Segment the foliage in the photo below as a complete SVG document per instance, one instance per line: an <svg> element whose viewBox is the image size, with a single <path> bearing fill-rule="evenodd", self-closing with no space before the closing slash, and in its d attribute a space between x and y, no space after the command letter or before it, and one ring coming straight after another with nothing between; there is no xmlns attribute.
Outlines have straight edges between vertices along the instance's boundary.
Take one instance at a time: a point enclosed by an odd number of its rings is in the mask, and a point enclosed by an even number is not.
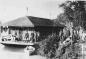
<svg viewBox="0 0 86 59"><path fill-rule="evenodd" d="M85 27L86 23L85 25L86 21L85 18L86 20L85 14L86 16L86 7L85 9L86 5L86 2L84 1L74 1L70 2L72 1L68 1L64 3L59 6L62 7L64 9L64 13L63 13L57 17L58 18L54 21L58 21L56 23L59 21L64 23L69 22L73 22L73 24L75 27L80 26L81 26Z"/></svg>
<svg viewBox="0 0 86 59"><path fill-rule="evenodd" d="M47 36L49 37L39 43L39 47L37 51L37 55L38 53L39 55L47 57L49 59L63 59L61 58L66 59L72 58L71 59L77 58L75 59L77 59L78 56L79 58L80 51L80 47L78 43L79 42L72 43L74 44L62 45L61 47L60 43L61 39L60 41L60 36L59 36L55 34L53 35ZM66 38L63 38L64 42L65 40L64 39ZM67 33L67 32L66 31L66 33ZM77 38L78 40L78 37Z"/></svg>
<svg viewBox="0 0 86 59"><path fill-rule="evenodd" d="M38 49L37 53L40 55L45 56L49 58L51 58L55 57L56 50L58 47L59 41L59 37L57 35L53 34L54 35L47 36L49 37L39 43L40 48Z"/></svg>
<svg viewBox="0 0 86 59"><path fill-rule="evenodd" d="M49 36L47 36L49 37L39 43L39 45L38 43L39 47L37 51L39 52L37 53L43 56L46 56L47 58L54 59L78 59L78 56L79 58L81 51L80 53L81 48L79 44L80 38L78 32L77 34L78 29L76 29L80 26L81 26L85 28L85 20L86 22L85 18L86 20L85 14L86 16L86 11L85 7L86 5L85 4L86 2L82 1L74 1L70 2L72 1L68 1L60 5L60 7L63 7L64 11L64 13L59 15L57 19L55 21L57 24L59 20L60 23L67 25L66 26L59 34L59 35L54 34ZM66 42L67 40L68 38L69 40L70 41ZM65 41L66 43L64 43Z"/></svg>

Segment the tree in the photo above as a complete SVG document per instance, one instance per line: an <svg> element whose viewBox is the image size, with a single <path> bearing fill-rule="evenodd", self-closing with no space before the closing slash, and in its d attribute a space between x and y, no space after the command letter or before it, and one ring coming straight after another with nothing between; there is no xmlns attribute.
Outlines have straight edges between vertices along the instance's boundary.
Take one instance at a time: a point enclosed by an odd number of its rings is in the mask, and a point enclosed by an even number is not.
<svg viewBox="0 0 86 59"><path fill-rule="evenodd" d="M58 18L54 21L56 22L57 21L62 22L62 25L63 23L70 32L72 39L72 40L74 43L70 46L68 47L71 47L72 51L69 52L72 53L72 56L75 55L79 55L76 51L77 46L76 43L78 44L77 41L78 39L79 41L79 35L78 34L76 35L73 33L74 31L77 32L77 30L75 30L79 25L79 29L81 27L85 28L86 26L85 27L86 23L86 19L85 21L86 17L85 18L86 13L86 9L85 8L86 4L85 6L86 2L84 1L74 1L70 2L72 1L68 1L64 3L59 6L62 7L64 9L64 13L62 15L61 13L59 17L58 15ZM69 24L70 24L73 23L73 25L69 26ZM74 56L75 59L76 58L77 59L76 56ZM65 51L64 56L65 54L65 53L68 51ZM72 58L73 59L73 58L74 57L70 57ZM65 48L68 49L70 48ZM78 46L79 46L80 45L78 45ZM75 54L75 52L76 52L76 53ZM68 54L68 53L67 52L67 54Z"/></svg>
<svg viewBox="0 0 86 59"><path fill-rule="evenodd" d="M54 34L56 35L51 35L47 38L41 42L39 43L38 54L40 54L40 55L48 57L50 59L79 59L76 57L80 55L78 53L80 48L78 44L79 37L76 30L74 28L78 27L79 26L84 26L85 22L84 24L86 18L85 15L86 14L85 7L85 2L81 1L74 1L70 2L72 1L68 1L64 3L59 6L62 7L64 9L64 13L60 14L56 20L54 20L56 24L58 24L58 20L62 25L63 23L66 27L61 31L59 35Z"/></svg>
<svg viewBox="0 0 86 59"><path fill-rule="evenodd" d="M59 6L62 7L64 9L64 13L57 17L58 18L54 21L58 21L59 19L60 23L62 21L66 23L69 22L73 22L73 24L75 27L80 26L86 27L84 26L86 26L85 22L86 24L86 20L84 19L86 19L85 14L86 16L86 8L85 10L86 3L85 5L86 2L84 1L68 1L64 3Z"/></svg>

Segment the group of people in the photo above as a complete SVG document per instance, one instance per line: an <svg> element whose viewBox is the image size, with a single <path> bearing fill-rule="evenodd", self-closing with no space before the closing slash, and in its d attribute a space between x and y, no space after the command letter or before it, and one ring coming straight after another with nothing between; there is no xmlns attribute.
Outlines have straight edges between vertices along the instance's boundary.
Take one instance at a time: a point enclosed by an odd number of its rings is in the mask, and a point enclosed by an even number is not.
<svg viewBox="0 0 86 59"><path fill-rule="evenodd" d="M27 42L36 42L38 40L39 34L38 32L32 31L31 32L29 31L30 32L26 31L24 38L25 38Z"/></svg>

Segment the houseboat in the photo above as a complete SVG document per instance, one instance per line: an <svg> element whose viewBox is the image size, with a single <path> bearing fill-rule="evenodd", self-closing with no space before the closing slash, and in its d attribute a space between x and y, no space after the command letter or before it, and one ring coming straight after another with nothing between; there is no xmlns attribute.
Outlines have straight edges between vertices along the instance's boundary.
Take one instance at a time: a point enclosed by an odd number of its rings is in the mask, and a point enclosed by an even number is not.
<svg viewBox="0 0 86 59"><path fill-rule="evenodd" d="M19 46L20 48L20 46L24 47L28 46L32 46L36 43L39 42L45 38L53 32L59 31L59 28L63 28L63 26L56 26L56 28L53 24L53 21L52 20L43 18L31 16L24 16L26 17L21 17L6 23L2 24L1 29L1 38L0 43L6 46Z"/></svg>

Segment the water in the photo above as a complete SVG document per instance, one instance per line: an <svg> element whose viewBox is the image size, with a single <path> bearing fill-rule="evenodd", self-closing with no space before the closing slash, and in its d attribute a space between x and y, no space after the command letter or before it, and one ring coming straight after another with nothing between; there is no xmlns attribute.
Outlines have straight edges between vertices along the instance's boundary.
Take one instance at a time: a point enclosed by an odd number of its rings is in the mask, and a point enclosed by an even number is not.
<svg viewBox="0 0 86 59"><path fill-rule="evenodd" d="M0 59L47 59L45 57L34 55L36 56L29 56L29 53L25 53L24 48L17 48L13 47L15 48L11 47L7 47L3 45L0 44Z"/></svg>

